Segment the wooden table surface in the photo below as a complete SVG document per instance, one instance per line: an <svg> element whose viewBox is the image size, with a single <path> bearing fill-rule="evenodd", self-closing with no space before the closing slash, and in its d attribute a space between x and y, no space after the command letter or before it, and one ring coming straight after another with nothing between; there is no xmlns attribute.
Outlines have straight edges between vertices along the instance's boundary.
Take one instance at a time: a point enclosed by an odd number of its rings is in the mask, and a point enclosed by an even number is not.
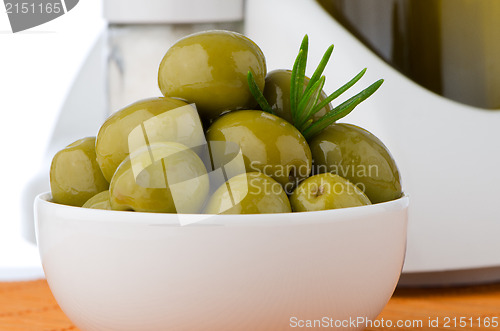
<svg viewBox="0 0 500 331"><path fill-rule="evenodd" d="M500 284L487 285L470 287L431 289L397 289L394 295L380 316L374 322L373 327L369 327L365 330L500 330ZM78 330L61 311L53 297L45 280L5 283L0 283L0 331L74 331ZM401 322L407 326L397 327Z"/></svg>

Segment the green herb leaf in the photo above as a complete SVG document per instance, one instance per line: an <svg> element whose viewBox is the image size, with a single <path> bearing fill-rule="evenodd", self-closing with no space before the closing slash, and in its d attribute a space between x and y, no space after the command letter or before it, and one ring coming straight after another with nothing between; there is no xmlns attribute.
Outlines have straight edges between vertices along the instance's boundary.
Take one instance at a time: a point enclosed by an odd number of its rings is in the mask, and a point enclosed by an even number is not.
<svg viewBox="0 0 500 331"><path fill-rule="evenodd" d="M302 98L304 87L305 73L307 61L308 45L308 38L307 33L303 39L297 56L292 69L290 91L290 110L292 118L294 124L299 120L300 114L298 110L298 106Z"/></svg>
<svg viewBox="0 0 500 331"><path fill-rule="evenodd" d="M298 63L297 75L296 79L297 85L296 89L297 101L296 105L299 106L300 102L303 97L304 89L305 74L307 62L308 52L308 38L307 33L303 38L300 49L303 55L301 59ZM296 113L300 116L300 111Z"/></svg>
<svg viewBox="0 0 500 331"><path fill-rule="evenodd" d="M308 89L312 88L312 85L316 83L317 80L319 80L330 58L334 48L334 45L330 45L330 46L326 51L323 56L318 66L310 79L309 83L304 93L308 93Z"/></svg>
<svg viewBox="0 0 500 331"><path fill-rule="evenodd" d="M303 83L301 86L300 91L299 89L300 73L299 73L301 65L300 63L302 63L304 58L304 54L303 50L300 50L297 57L293 67L291 76L290 95L290 110L294 124L298 119L298 105L300 101L300 97L302 93L302 89Z"/></svg>
<svg viewBox="0 0 500 331"><path fill-rule="evenodd" d="M307 129L309 127L310 127L313 122L313 119L311 118L309 119L302 125L300 130L299 130L301 133Z"/></svg>
<svg viewBox="0 0 500 331"><path fill-rule="evenodd" d="M296 80L298 68L298 64L301 60L303 56L303 52L304 51L300 50L297 56L293 66L291 75L290 94L290 109L293 122L295 123L296 115L296 110L298 101L297 94L297 84Z"/></svg>
<svg viewBox="0 0 500 331"><path fill-rule="evenodd" d="M275 113L271 106L269 105L262 92L255 81L254 77L251 71L248 71L247 76L247 80L250 91L253 96L260 106L262 110L272 114L276 114Z"/></svg>

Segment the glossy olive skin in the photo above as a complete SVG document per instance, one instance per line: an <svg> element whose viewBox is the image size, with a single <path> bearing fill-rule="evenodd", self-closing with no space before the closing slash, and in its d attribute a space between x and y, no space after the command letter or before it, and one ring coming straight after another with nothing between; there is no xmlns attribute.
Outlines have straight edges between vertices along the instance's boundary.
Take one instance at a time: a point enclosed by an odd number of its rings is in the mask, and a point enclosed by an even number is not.
<svg viewBox="0 0 500 331"><path fill-rule="evenodd" d="M174 141L190 146L196 146L204 143L203 131L200 120L195 109L183 101L171 98L162 97L142 100L132 104L112 114L101 127L97 136L96 147L97 160L106 179L110 181L119 164L128 156L131 150L142 147L146 143L145 134L149 143L161 141Z"/></svg>
<svg viewBox="0 0 500 331"><path fill-rule="evenodd" d="M235 143L240 146L247 172L258 171L270 176L282 185L287 192L291 193L290 186L294 186L296 182L308 177L310 173L312 162L310 149L304 137L292 124L277 116L258 110L244 110L231 112L217 119L208 129L206 135L208 141L221 141Z"/></svg>
<svg viewBox="0 0 500 331"><path fill-rule="evenodd" d="M379 139L369 132L357 126L350 124L333 124L317 135L310 141L310 145L314 161L313 172L318 173L331 172L344 177L362 189L372 203L378 203L396 199L402 196L402 188L400 174L395 161L386 147Z"/></svg>
<svg viewBox="0 0 500 331"><path fill-rule="evenodd" d="M291 74L291 70L278 69L272 71L267 74L265 79L264 96L276 115L285 119L291 123L293 123L293 121L290 109L290 96ZM332 109L330 102L326 106L313 115L313 121L316 121ZM319 97L320 102L328 96L322 91ZM305 77L304 88L305 89L309 81L309 77Z"/></svg>
<svg viewBox="0 0 500 331"><path fill-rule="evenodd" d="M109 188L109 183L104 177L96 160L95 145L96 137L87 137L76 141L60 151L53 157L50 170L50 184L53 201L57 203L75 206L81 206L89 199L96 194Z"/></svg>
<svg viewBox="0 0 500 331"><path fill-rule="evenodd" d="M84 208L95 209L111 210L110 194L109 190L105 190L95 195L84 203L82 207Z"/></svg>
<svg viewBox="0 0 500 331"><path fill-rule="evenodd" d="M124 210L146 212L181 213L195 213L199 212L208 194L209 188L209 181L205 166L199 157L192 150L181 144L173 142L156 143L133 152L118 167L110 183L110 198L112 210Z"/></svg>
<svg viewBox="0 0 500 331"><path fill-rule="evenodd" d="M371 204L369 198L358 188L353 184L344 178L330 173L324 173L312 176L303 181L294 191L290 197L290 200L293 211L298 212L326 210L361 206Z"/></svg>
<svg viewBox="0 0 500 331"><path fill-rule="evenodd" d="M205 209L205 213L210 214L252 214L275 213L284 213L291 212L291 209L288 197L280 184L271 178L259 172L251 172L235 176L219 187L210 199Z"/></svg>
<svg viewBox="0 0 500 331"><path fill-rule="evenodd" d="M213 30L198 33L185 37L174 44L166 53L160 65L158 76L159 87L164 96L179 97L196 104L201 116L205 120L213 119L226 110L247 109L253 109L257 104L250 92L247 82L247 71L252 71L256 82L261 91L263 91L266 72L266 62L263 53L255 43L243 35L231 31Z"/></svg>

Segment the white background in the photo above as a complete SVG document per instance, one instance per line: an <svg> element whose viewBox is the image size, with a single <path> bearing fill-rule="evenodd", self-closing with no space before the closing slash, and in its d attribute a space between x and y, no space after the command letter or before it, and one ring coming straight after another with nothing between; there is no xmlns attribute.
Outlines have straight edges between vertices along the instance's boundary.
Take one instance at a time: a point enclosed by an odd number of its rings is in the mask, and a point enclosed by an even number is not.
<svg viewBox="0 0 500 331"><path fill-rule="evenodd" d="M81 0L71 11L55 20L22 32L12 33L3 2L0 5L0 112L1 116L0 141L0 168L1 172L0 207L0 280L19 277L12 270L38 264L36 248L22 239L21 232L21 203L25 186L43 167L50 159L47 154L48 143L63 102L75 76L95 41L105 28L105 23L101 16L101 2L93 0Z"/></svg>

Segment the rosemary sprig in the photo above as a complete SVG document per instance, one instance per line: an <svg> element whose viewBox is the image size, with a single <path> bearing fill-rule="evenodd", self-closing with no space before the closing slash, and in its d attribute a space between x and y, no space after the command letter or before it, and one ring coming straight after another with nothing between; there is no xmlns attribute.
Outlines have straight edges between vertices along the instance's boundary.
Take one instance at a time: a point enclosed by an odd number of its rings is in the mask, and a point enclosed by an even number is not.
<svg viewBox="0 0 500 331"><path fill-rule="evenodd" d="M350 88L362 78L366 71L366 67L348 82L321 101L319 100L325 83L326 77L322 74L333 52L334 46L332 45L326 50L321 60L305 88L304 87L306 66L308 51L308 37L306 34L303 39L291 73L290 98L290 110L293 123L306 139L310 139L331 124L350 113L354 108L374 93L383 83L382 79L374 83L356 95L331 110L316 121L312 120L315 114ZM250 71L247 77L251 93L255 98L263 110L275 114L260 90L259 90Z"/></svg>
<svg viewBox="0 0 500 331"><path fill-rule="evenodd" d="M303 39L300 47L299 54L302 52L302 55L297 57L296 65L294 65L292 72L292 82L291 86L294 85L294 99L295 97L294 105L298 110L301 103L304 88L304 84L306 67L308 52L308 38L307 33ZM299 119L300 113L296 111L296 114L291 113L294 120L294 122ZM295 71L295 79L293 78Z"/></svg>
<svg viewBox="0 0 500 331"><path fill-rule="evenodd" d="M304 53L302 49L299 52L294 65L293 68L291 75L290 96L290 107L296 110L299 97L299 93L297 89L298 87L298 63L303 61ZM296 117L296 113L291 113L292 117L292 119L295 123L296 120L295 115Z"/></svg>

